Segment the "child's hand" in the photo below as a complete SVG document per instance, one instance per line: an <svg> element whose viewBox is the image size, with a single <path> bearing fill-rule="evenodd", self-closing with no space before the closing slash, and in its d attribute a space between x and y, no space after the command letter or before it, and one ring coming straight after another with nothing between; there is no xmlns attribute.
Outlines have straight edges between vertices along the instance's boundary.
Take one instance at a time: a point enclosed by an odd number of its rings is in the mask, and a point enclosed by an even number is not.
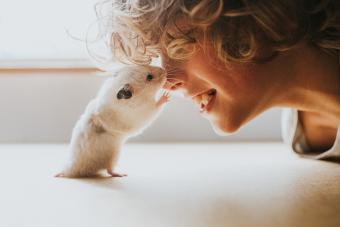
<svg viewBox="0 0 340 227"><path fill-rule="evenodd" d="M171 97L168 91L165 91L159 99L156 104L158 106L160 106L170 101L170 97Z"/></svg>

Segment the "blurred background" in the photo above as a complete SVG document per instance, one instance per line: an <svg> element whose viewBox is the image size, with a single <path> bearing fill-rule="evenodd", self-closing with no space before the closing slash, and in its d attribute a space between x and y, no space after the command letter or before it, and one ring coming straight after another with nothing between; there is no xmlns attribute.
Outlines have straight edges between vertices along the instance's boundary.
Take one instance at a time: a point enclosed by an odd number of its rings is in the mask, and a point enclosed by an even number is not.
<svg viewBox="0 0 340 227"><path fill-rule="evenodd" d="M91 31L91 25L96 24L94 6L97 0L29 0L0 0L0 103L1 107L0 116L0 142L14 143L21 142L37 142L52 143L69 141L72 129L75 123L87 104L96 94L105 77L99 74L93 73L95 66L89 59L84 40ZM176 94L157 120L142 134L129 141L147 142L228 141L280 141L280 109L273 109L263 114L231 136L217 136L208 121L200 116L196 105Z"/></svg>

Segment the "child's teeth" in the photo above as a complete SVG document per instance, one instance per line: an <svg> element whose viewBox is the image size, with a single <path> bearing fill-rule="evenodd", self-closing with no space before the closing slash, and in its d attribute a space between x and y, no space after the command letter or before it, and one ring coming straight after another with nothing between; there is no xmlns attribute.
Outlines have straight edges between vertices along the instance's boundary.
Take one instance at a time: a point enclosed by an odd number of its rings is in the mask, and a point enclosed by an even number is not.
<svg viewBox="0 0 340 227"><path fill-rule="evenodd" d="M207 105L209 101L210 98L208 94L204 94L203 93L201 102L203 105Z"/></svg>

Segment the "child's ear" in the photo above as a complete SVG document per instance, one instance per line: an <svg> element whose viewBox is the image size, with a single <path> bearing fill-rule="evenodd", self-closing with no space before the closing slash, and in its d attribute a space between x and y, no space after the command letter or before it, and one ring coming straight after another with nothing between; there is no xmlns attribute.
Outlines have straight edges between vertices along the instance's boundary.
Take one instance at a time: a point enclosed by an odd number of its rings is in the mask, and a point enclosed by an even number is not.
<svg viewBox="0 0 340 227"><path fill-rule="evenodd" d="M99 134L103 133L107 132L106 131L103 125L100 120L99 116L96 114L92 114L90 119L89 122L91 129L92 127L94 131Z"/></svg>

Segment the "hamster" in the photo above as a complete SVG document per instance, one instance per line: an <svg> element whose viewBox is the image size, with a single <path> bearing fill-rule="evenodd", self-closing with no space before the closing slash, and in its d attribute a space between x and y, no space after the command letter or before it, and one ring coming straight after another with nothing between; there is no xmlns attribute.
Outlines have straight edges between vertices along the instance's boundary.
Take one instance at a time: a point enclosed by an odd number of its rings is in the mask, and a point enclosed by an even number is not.
<svg viewBox="0 0 340 227"><path fill-rule="evenodd" d="M116 75L106 80L100 89L95 99L91 100L87 106L85 111L77 122L72 132L71 140L69 146L71 152L69 162L61 173L54 176L59 177L67 177L72 178L96 176L101 170L106 170L108 174L114 177L122 177L127 175L114 172L114 168L117 162L123 143L130 137L140 134L157 116L165 103L169 101L169 93L165 91L157 101L155 97L166 82L166 71L158 67L148 66L127 66L117 71Z"/></svg>

